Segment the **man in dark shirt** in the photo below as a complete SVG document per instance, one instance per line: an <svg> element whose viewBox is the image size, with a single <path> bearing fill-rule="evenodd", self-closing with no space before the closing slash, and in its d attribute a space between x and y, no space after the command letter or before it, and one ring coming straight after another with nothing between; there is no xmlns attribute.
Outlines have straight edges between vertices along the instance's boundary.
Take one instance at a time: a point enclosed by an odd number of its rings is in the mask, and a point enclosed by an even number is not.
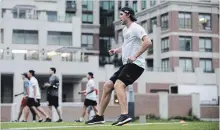
<svg viewBox="0 0 220 130"><path fill-rule="evenodd" d="M50 67L50 73L51 75L49 79L49 83L45 83L44 87L47 87L47 100L49 104L48 105L51 112L52 112L52 106L54 106L58 114L59 118L60 119L56 122L62 122L61 113L60 114L59 103L58 94L59 82L59 78L55 75L56 71L56 69L52 67L51 69Z"/></svg>

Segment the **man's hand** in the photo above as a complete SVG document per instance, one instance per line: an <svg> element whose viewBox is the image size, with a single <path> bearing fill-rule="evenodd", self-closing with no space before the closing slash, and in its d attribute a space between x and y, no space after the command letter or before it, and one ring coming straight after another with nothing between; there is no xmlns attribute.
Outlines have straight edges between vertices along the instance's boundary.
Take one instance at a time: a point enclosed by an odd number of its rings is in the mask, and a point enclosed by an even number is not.
<svg viewBox="0 0 220 130"><path fill-rule="evenodd" d="M82 94L85 96L88 94L86 93Z"/></svg>
<svg viewBox="0 0 220 130"><path fill-rule="evenodd" d="M117 54L121 52L121 47L119 48L109 50L109 55L112 55Z"/></svg>
<svg viewBox="0 0 220 130"><path fill-rule="evenodd" d="M28 95L25 95L24 98L28 98Z"/></svg>
<svg viewBox="0 0 220 130"><path fill-rule="evenodd" d="M133 56L129 56L131 57L128 57L127 63L131 63L135 61L137 58Z"/></svg>

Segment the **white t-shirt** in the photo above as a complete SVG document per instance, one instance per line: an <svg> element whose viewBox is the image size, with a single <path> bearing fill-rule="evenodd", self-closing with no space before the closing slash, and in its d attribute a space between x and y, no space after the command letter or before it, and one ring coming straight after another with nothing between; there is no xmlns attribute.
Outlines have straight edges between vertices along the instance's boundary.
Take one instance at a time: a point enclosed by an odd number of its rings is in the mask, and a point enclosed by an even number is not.
<svg viewBox="0 0 220 130"><path fill-rule="evenodd" d="M142 45L142 38L147 35L147 34L143 27L138 24L134 22L129 26L131 27L127 28L127 25L123 30L123 35L124 41L122 47L122 60L123 64L127 64L127 61L128 57L133 56L135 56L137 52L138 52ZM145 69L145 63L146 65L145 58L144 53L138 57L133 63Z"/></svg>
<svg viewBox="0 0 220 130"><path fill-rule="evenodd" d="M95 88L95 83L93 79L91 79L87 82L86 89L86 93L90 92L92 89L93 88ZM96 96L96 92L94 90L93 92L88 94L87 96L86 94L86 99L89 99L95 101L97 100Z"/></svg>
<svg viewBox="0 0 220 130"><path fill-rule="evenodd" d="M37 79L35 77L31 77L30 81L31 83L31 84L29 92L29 97L34 98L34 87L36 87L36 97L37 99L41 99L41 95L39 85Z"/></svg>

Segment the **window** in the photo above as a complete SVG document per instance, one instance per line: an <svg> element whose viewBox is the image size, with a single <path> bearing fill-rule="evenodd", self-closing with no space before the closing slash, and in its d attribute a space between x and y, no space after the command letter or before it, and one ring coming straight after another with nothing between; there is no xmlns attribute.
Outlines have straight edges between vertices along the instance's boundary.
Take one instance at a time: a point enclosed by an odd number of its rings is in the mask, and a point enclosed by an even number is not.
<svg viewBox="0 0 220 130"><path fill-rule="evenodd" d="M38 31L34 30L13 30L13 34L12 43L15 44L38 44Z"/></svg>
<svg viewBox="0 0 220 130"><path fill-rule="evenodd" d="M161 64L162 68L163 71L168 71L170 67L168 66L170 66L169 63L169 59L168 58L166 59L162 59L162 66Z"/></svg>
<svg viewBox="0 0 220 130"><path fill-rule="evenodd" d="M151 48L150 46L148 50L148 55L152 55L153 53L153 40L151 40L152 44Z"/></svg>
<svg viewBox="0 0 220 130"><path fill-rule="evenodd" d="M167 37L168 38L163 38L161 41L161 52L168 52L169 50L169 38Z"/></svg>
<svg viewBox="0 0 220 130"><path fill-rule="evenodd" d="M180 36L179 39L179 45L180 51L191 51L192 49L192 41L191 37L186 37Z"/></svg>
<svg viewBox="0 0 220 130"><path fill-rule="evenodd" d="M89 0L83 0L82 5L82 23L89 23L89 24L93 23L93 1Z"/></svg>
<svg viewBox="0 0 220 130"><path fill-rule="evenodd" d="M152 33L153 31L153 25L156 24L157 24L157 20L155 16L154 19L153 17L150 21L150 28L149 32Z"/></svg>
<svg viewBox="0 0 220 130"><path fill-rule="evenodd" d="M181 12L183 13L179 13L178 18L179 16L179 28L184 29L191 29L192 28L191 23L192 25L191 17L191 13Z"/></svg>
<svg viewBox="0 0 220 130"><path fill-rule="evenodd" d="M66 11L66 15L65 20L67 22L72 22L72 19L74 15L74 13L70 12L67 13Z"/></svg>
<svg viewBox="0 0 220 130"><path fill-rule="evenodd" d="M207 52L211 52L212 50L212 43L211 38L200 38L199 41L199 51Z"/></svg>
<svg viewBox="0 0 220 130"><path fill-rule="evenodd" d="M200 68L202 68L204 72L214 72L212 65L212 59L200 59Z"/></svg>
<svg viewBox="0 0 220 130"><path fill-rule="evenodd" d="M93 1L91 0L83 0L82 3L82 10L85 11L93 11Z"/></svg>
<svg viewBox="0 0 220 130"><path fill-rule="evenodd" d="M143 21L142 23L141 21L141 25L145 30L146 32L147 30L147 21Z"/></svg>
<svg viewBox="0 0 220 130"><path fill-rule="evenodd" d="M85 23L93 23L93 14L91 14L83 13L82 16L82 22Z"/></svg>
<svg viewBox="0 0 220 130"><path fill-rule="evenodd" d="M23 19L26 18L26 9L18 8L20 9L15 8L12 10L13 16L13 18L19 18ZM17 11L18 11L18 12L17 13Z"/></svg>
<svg viewBox="0 0 220 130"><path fill-rule="evenodd" d="M5 30L1 29L1 36L0 34L1 43L4 43L4 31Z"/></svg>
<svg viewBox="0 0 220 130"><path fill-rule="evenodd" d="M66 8L69 9L75 9L76 7L76 1L66 1Z"/></svg>
<svg viewBox="0 0 220 130"><path fill-rule="evenodd" d="M128 0L125 1L125 6L129 6L129 4Z"/></svg>
<svg viewBox="0 0 220 130"><path fill-rule="evenodd" d="M132 6L133 4L133 9L136 13L137 11L137 1L133 1L133 2Z"/></svg>
<svg viewBox="0 0 220 130"><path fill-rule="evenodd" d="M164 30L168 29L168 14L165 14L161 16L161 29Z"/></svg>
<svg viewBox="0 0 220 130"><path fill-rule="evenodd" d="M13 103L13 96L14 98L13 91L13 85L14 87L13 82L14 76L11 74L2 74L0 75L1 77L1 85L0 83L1 87L1 103Z"/></svg>
<svg viewBox="0 0 220 130"><path fill-rule="evenodd" d="M3 18L6 11L6 9L2 9L2 10L1 14L2 12L1 17Z"/></svg>
<svg viewBox="0 0 220 130"><path fill-rule="evenodd" d="M156 0L150 0L150 6L152 6L156 5Z"/></svg>
<svg viewBox="0 0 220 130"><path fill-rule="evenodd" d="M100 1L100 5L103 10L112 10L113 9L114 11L114 1Z"/></svg>
<svg viewBox="0 0 220 130"><path fill-rule="evenodd" d="M89 49L93 49L93 35L91 34L82 34L82 45L80 45L84 48Z"/></svg>
<svg viewBox="0 0 220 130"><path fill-rule="evenodd" d="M193 72L192 62L192 58L180 58L179 61L179 65L182 69L184 72Z"/></svg>
<svg viewBox="0 0 220 130"><path fill-rule="evenodd" d="M141 6L142 10L146 9L146 0L142 0L141 2Z"/></svg>
<svg viewBox="0 0 220 130"><path fill-rule="evenodd" d="M199 25L201 30L211 30L211 15L209 14L199 14Z"/></svg>
<svg viewBox="0 0 220 130"><path fill-rule="evenodd" d="M70 32L60 32L48 31L47 42L48 45L57 45L68 46L72 46L72 33Z"/></svg>
<svg viewBox="0 0 220 130"><path fill-rule="evenodd" d="M47 11L46 14L47 12L47 17L48 21L54 22L52 21L57 21L57 12L53 11Z"/></svg>

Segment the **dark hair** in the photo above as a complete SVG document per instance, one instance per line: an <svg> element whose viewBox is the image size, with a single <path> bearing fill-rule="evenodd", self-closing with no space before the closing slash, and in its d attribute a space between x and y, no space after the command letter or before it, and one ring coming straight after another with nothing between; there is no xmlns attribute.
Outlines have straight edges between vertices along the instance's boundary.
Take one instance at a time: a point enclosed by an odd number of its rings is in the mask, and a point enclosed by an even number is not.
<svg viewBox="0 0 220 130"><path fill-rule="evenodd" d="M29 70L29 74L30 73L33 75L31 76L35 76L35 71L33 70Z"/></svg>
<svg viewBox="0 0 220 130"><path fill-rule="evenodd" d="M51 67L50 70L51 70L55 73L56 73L56 69L53 67Z"/></svg>
<svg viewBox="0 0 220 130"><path fill-rule="evenodd" d="M93 73L92 72L88 72L88 76L89 75L92 77L90 78L94 78Z"/></svg>
<svg viewBox="0 0 220 130"><path fill-rule="evenodd" d="M27 74L28 73L24 73L22 74L25 78L29 79L29 78Z"/></svg>

